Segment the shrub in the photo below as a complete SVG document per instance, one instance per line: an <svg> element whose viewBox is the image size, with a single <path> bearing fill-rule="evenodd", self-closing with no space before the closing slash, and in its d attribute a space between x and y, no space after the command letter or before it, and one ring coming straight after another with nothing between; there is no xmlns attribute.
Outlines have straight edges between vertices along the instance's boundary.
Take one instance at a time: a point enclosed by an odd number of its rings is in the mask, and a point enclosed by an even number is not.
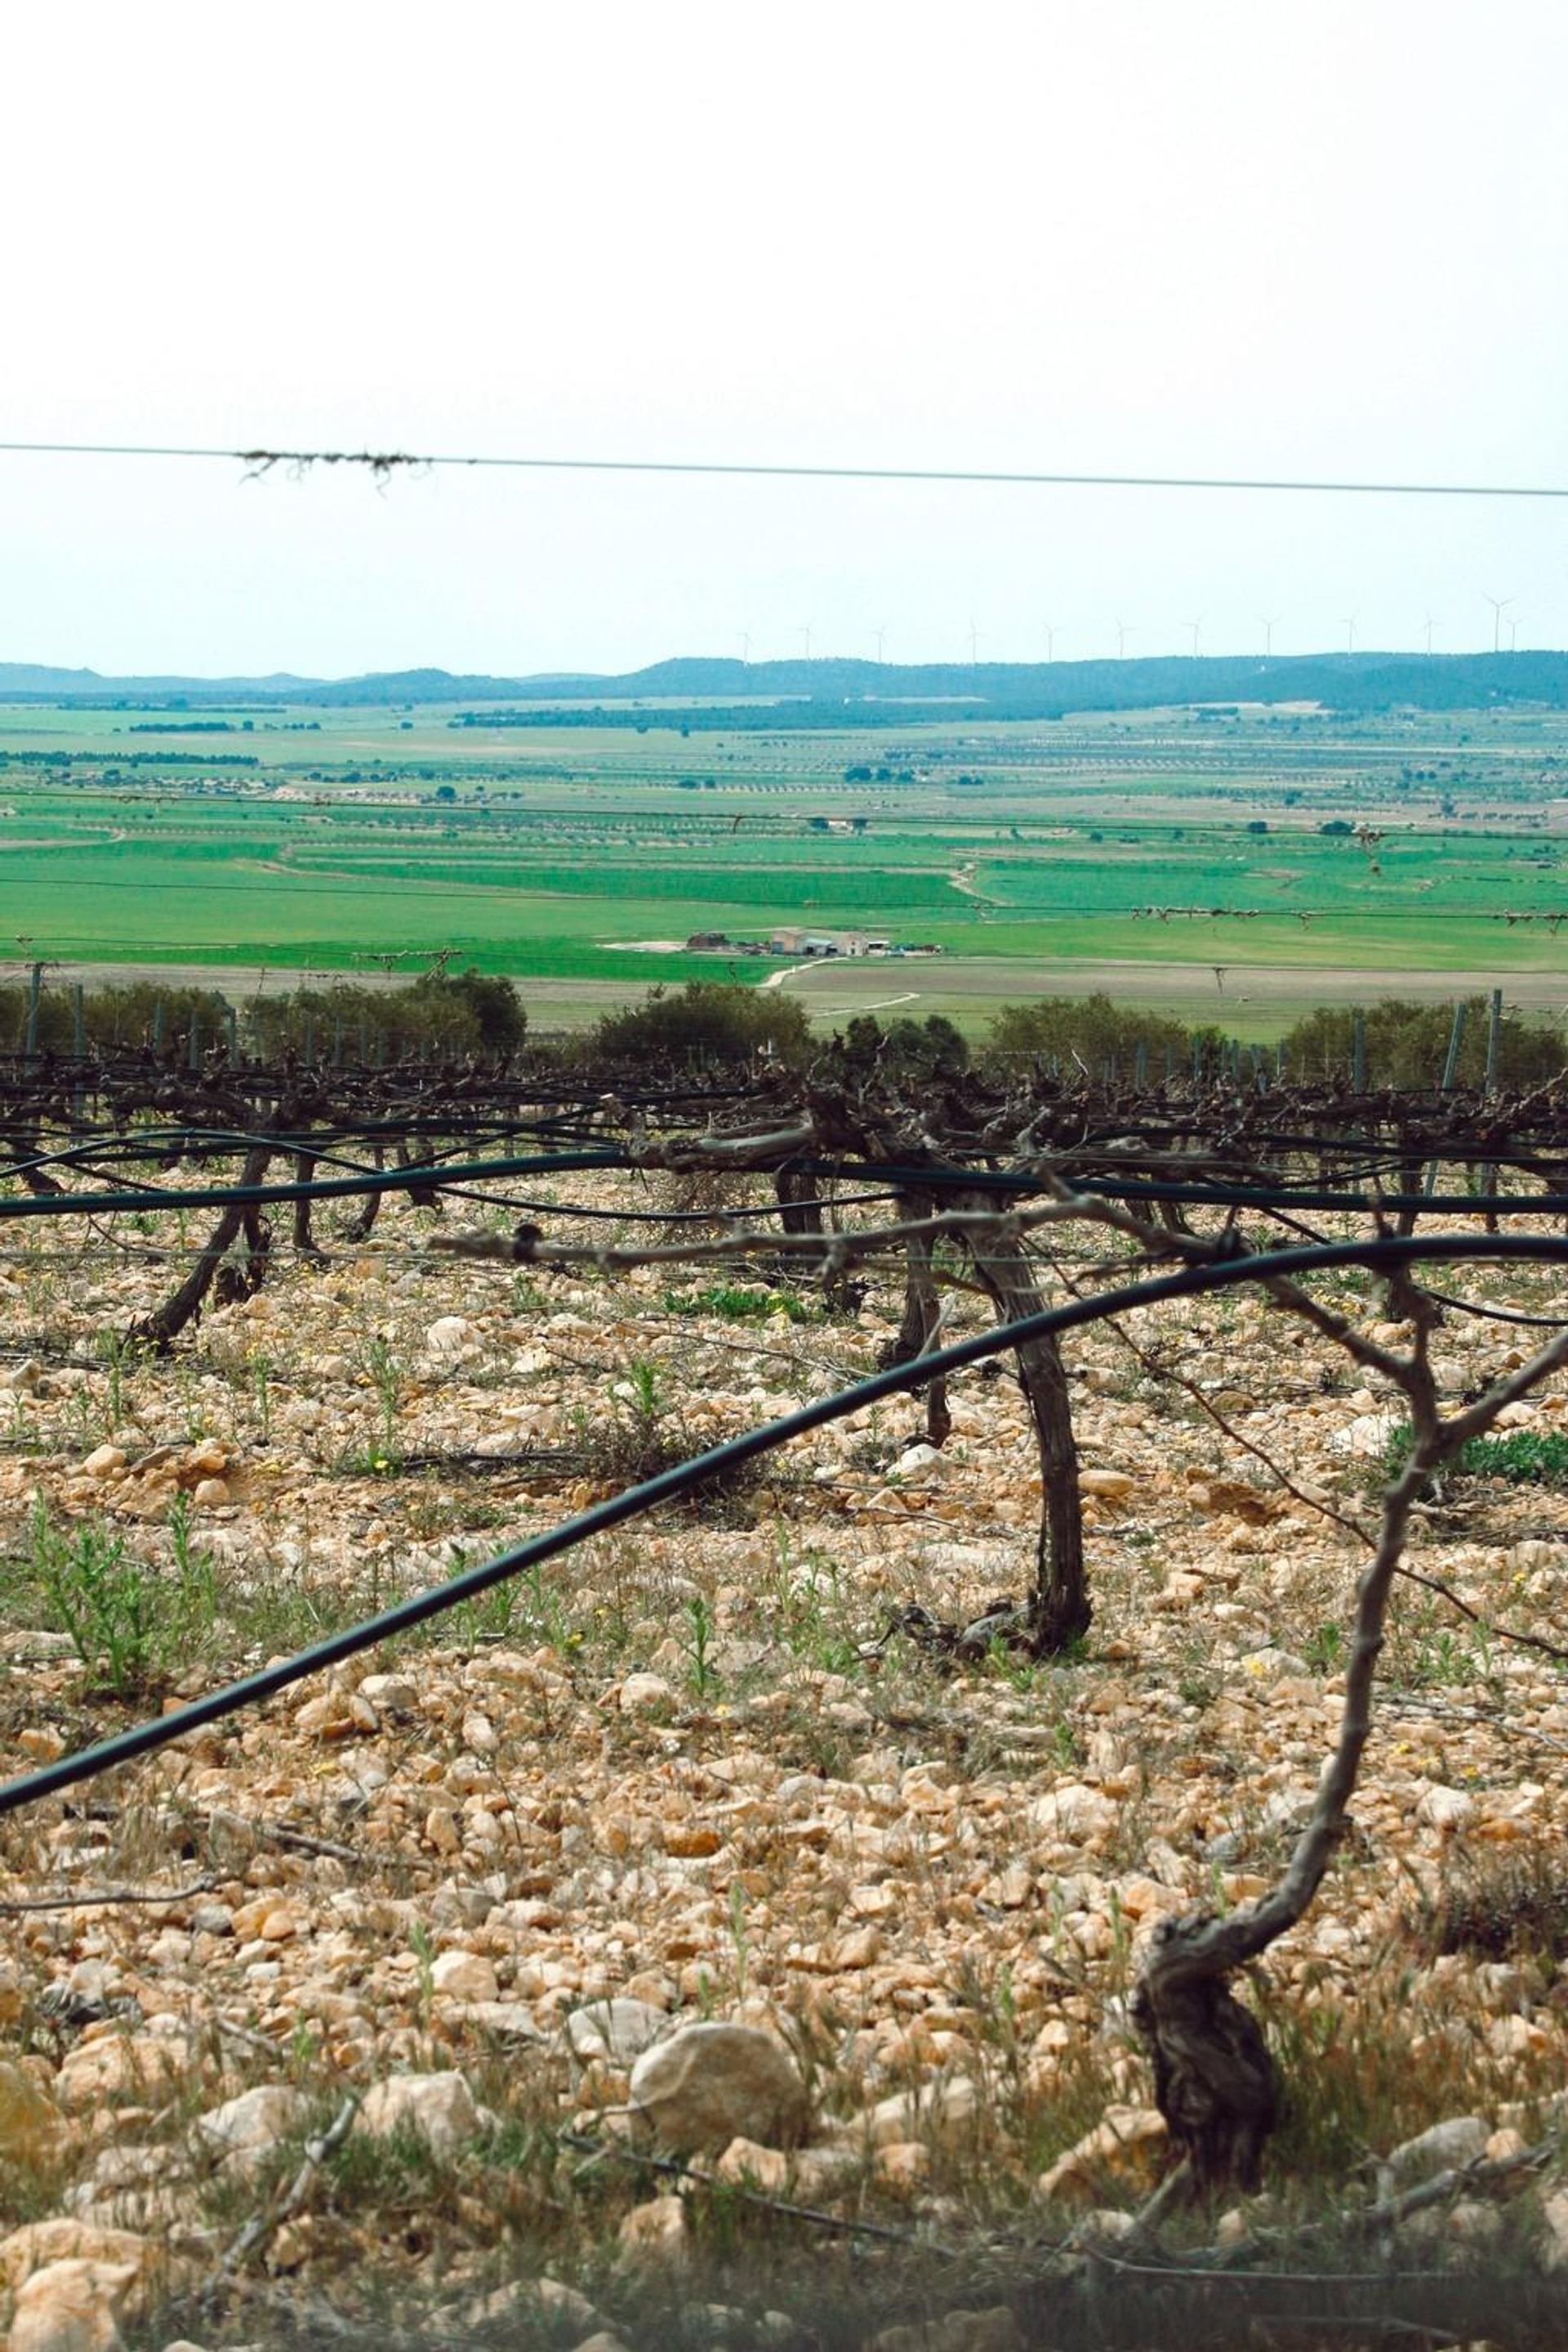
<svg viewBox="0 0 1568 2352"><path fill-rule="evenodd" d="M1364 1007L1366 1078L1370 1087L1409 1089L1436 1087L1444 1073L1454 1019L1452 1005L1388 998ZM1352 1066L1355 1009L1322 1006L1297 1024L1281 1041L1286 1070L1298 1077L1343 1076ZM1500 1029L1498 1078L1506 1086L1534 1085L1559 1076L1568 1056L1563 1032L1555 1023L1505 1013ZM1466 999L1466 1021L1455 1076L1459 1087L1479 1087L1485 1076L1489 1006L1480 995Z"/></svg>
<svg viewBox="0 0 1568 2352"><path fill-rule="evenodd" d="M674 992L656 986L640 1005L603 1015L587 1040L586 1057L591 1064L616 1066L651 1062L687 1068L742 1068L763 1053L797 1066L810 1055L810 1031L806 1013L797 1000L738 984L695 982Z"/></svg>
<svg viewBox="0 0 1568 2352"><path fill-rule="evenodd" d="M1560 1850L1542 1842L1526 1841L1482 1853L1464 1853L1448 1870L1436 1895L1426 1900L1415 1927L1418 1940L1436 1957L1462 1954L1482 1958L1536 1958L1554 1962L1568 1952L1568 1863Z"/></svg>
<svg viewBox="0 0 1568 2352"><path fill-rule="evenodd" d="M990 1025L983 1058L993 1064L1008 1065L1026 1060L1070 1063L1076 1055L1096 1076L1108 1060L1130 1066L1142 1044L1152 1062L1170 1049L1184 1067L1196 1042L1210 1049L1221 1044L1219 1033L1210 1028L1194 1032L1173 1019L1117 1003L1102 992L1079 999L1052 997L1002 1007Z"/></svg>

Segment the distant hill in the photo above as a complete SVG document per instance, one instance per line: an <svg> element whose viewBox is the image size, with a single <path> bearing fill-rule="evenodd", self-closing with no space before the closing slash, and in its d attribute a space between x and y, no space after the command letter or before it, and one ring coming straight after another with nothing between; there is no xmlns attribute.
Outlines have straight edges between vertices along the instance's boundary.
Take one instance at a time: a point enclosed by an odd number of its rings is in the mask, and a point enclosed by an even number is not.
<svg viewBox="0 0 1568 2352"><path fill-rule="evenodd" d="M585 701L629 719L634 704L679 699L722 707L690 714L692 724L711 725L751 704L750 723L763 723L755 705L785 701L792 724L843 723L847 705L858 722L908 719L921 704L941 706L957 715L1054 718L1074 711L1121 710L1198 703L1304 701L1352 713L1391 709L1458 710L1513 703L1568 709L1568 654L1556 652L1435 656L1365 652L1293 656L1168 656L1079 662L897 665L831 658L746 664L733 658L680 657L626 674L558 673L506 677L421 668L326 681L279 673L255 677L114 677L82 668L0 663L0 703L188 706L303 703L324 707L506 703L543 718L540 706L561 700Z"/></svg>

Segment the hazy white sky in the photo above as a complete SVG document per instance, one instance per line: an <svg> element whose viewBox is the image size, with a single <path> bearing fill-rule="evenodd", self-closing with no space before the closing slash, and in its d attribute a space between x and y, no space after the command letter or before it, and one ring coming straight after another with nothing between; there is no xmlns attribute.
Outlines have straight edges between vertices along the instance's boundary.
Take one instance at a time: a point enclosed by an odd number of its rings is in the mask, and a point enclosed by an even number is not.
<svg viewBox="0 0 1568 2352"><path fill-rule="evenodd" d="M947 8L882 0L395 5L272 0L266 9L79 4L0 12L1 436L1121 470L1568 482L1568 10L1544 0L977 0ZM1513 597L1521 646L1568 643L1568 505L437 474L378 490L362 476L240 483L237 468L0 457L0 657L148 670L620 667L676 652L816 651L961 658L1037 658L1115 652L1186 649L1200 614L1205 651L1260 647L1267 614L1279 651L1380 645L1489 646L1489 593Z"/></svg>

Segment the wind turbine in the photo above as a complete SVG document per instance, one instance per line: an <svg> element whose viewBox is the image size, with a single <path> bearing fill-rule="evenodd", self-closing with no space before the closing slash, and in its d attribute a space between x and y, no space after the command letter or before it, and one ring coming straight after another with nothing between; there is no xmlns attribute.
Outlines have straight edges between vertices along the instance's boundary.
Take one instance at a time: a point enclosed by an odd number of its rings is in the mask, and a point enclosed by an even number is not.
<svg viewBox="0 0 1568 2352"><path fill-rule="evenodd" d="M1483 591L1484 600L1492 605L1494 612L1494 653L1500 651L1500 622L1502 611L1514 601L1512 597L1496 598Z"/></svg>
<svg viewBox="0 0 1568 2352"><path fill-rule="evenodd" d="M1347 653L1353 654L1356 620L1357 616L1353 614L1344 618L1342 622L1347 632Z"/></svg>
<svg viewBox="0 0 1568 2352"><path fill-rule="evenodd" d="M883 652L885 638L887 632L885 626L879 626L875 632L877 646L877 660L879 665L882 664L884 656Z"/></svg>
<svg viewBox="0 0 1568 2352"><path fill-rule="evenodd" d="M1433 616L1428 612L1425 620L1426 650L1428 656L1432 656L1434 624Z"/></svg>
<svg viewBox="0 0 1568 2352"><path fill-rule="evenodd" d="M811 656L812 625L808 623L801 626L804 646L804 657L808 663Z"/></svg>
<svg viewBox="0 0 1568 2352"><path fill-rule="evenodd" d="M751 633L747 630L743 630L741 634L742 652L742 666L749 665Z"/></svg>
<svg viewBox="0 0 1568 2352"><path fill-rule="evenodd" d="M972 667L977 667L977 655L978 635L974 622L971 616L969 626L970 664Z"/></svg>
<svg viewBox="0 0 1568 2352"><path fill-rule="evenodd" d="M1510 651L1511 655L1517 648L1517 633L1521 616L1510 616Z"/></svg>
<svg viewBox="0 0 1568 2352"><path fill-rule="evenodd" d="M1265 633L1265 658L1270 658L1272 650L1272 630L1280 616L1265 616L1262 621Z"/></svg>
<svg viewBox="0 0 1568 2352"><path fill-rule="evenodd" d="M1191 630L1193 638L1192 650L1192 656L1196 659L1199 650L1203 615L1184 622L1182 625Z"/></svg>
<svg viewBox="0 0 1568 2352"><path fill-rule="evenodd" d="M1054 662L1054 646L1055 636L1060 625L1056 625L1047 622L1044 625L1047 646L1047 662Z"/></svg>
<svg viewBox="0 0 1568 2352"><path fill-rule="evenodd" d="M1131 632L1127 625L1118 619L1115 624L1118 639L1118 658L1123 658L1125 655L1125 646L1127 638Z"/></svg>

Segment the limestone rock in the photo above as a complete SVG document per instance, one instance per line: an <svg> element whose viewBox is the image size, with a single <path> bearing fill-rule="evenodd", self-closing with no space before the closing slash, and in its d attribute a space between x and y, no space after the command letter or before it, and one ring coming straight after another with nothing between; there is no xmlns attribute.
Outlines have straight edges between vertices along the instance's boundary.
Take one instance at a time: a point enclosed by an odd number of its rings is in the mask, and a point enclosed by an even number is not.
<svg viewBox="0 0 1568 2352"><path fill-rule="evenodd" d="M12 2163L28 2163L47 2153L58 2139L63 2121L58 2108L16 2063L0 2060L0 2157Z"/></svg>
<svg viewBox="0 0 1568 2352"><path fill-rule="evenodd" d="M972 2134L981 2105L979 2088L970 2076L957 2075L917 2092L895 2094L875 2105L866 2120L872 2144L879 2147L919 2140L923 2143L949 2143Z"/></svg>
<svg viewBox="0 0 1568 2352"><path fill-rule="evenodd" d="M437 1956L431 1968L431 1986L435 1996L449 2000L488 2002L499 2000L499 1984L495 1966L484 1957L461 1949L447 1949Z"/></svg>
<svg viewBox="0 0 1568 2352"><path fill-rule="evenodd" d="M649 1672L637 1672L626 1675L621 1685L619 1698L620 1709L625 1713L640 1713L656 1711L673 1705L676 1693L664 1676Z"/></svg>
<svg viewBox="0 0 1568 2352"><path fill-rule="evenodd" d="M1405 2187L1484 2157L1492 2128L1489 2123L1477 2116L1447 2118L1394 2149L1385 2161L1397 2187Z"/></svg>
<svg viewBox="0 0 1568 2352"><path fill-rule="evenodd" d="M684 2205L678 2196L661 2196L632 2210L624 2218L618 2233L624 2259L629 2267L643 2270L668 2270L684 2266L688 2254Z"/></svg>
<svg viewBox="0 0 1568 2352"><path fill-rule="evenodd" d="M1465 1791L1435 1783L1426 1790L1416 1805L1416 1817L1446 1836L1465 1826L1474 1819L1477 1809L1474 1798Z"/></svg>
<svg viewBox="0 0 1568 2352"><path fill-rule="evenodd" d="M121 2352L125 2341L119 2324L141 2273L141 2263L104 2262L83 2257L67 2257L34 2272L18 2292L9 2343L10 2352Z"/></svg>
<svg viewBox="0 0 1568 2352"><path fill-rule="evenodd" d="M89 2108L116 2097L153 2095L170 2086L182 2070L182 2045L171 2037L148 2033L110 2032L93 2040L84 2040L68 2053L57 2078L57 2092L61 2104L68 2110Z"/></svg>
<svg viewBox="0 0 1568 2352"><path fill-rule="evenodd" d="M194 2127L199 2140L234 2170L248 2170L258 2166L279 2141L301 2129L308 2107L302 2095L289 2085L274 2084L258 2085L198 2117Z"/></svg>
<svg viewBox="0 0 1568 2352"><path fill-rule="evenodd" d="M768 2193L779 2194L786 2188L792 2163L784 2152L742 2137L730 2141L712 2167L715 2177L729 2181L750 2184Z"/></svg>
<svg viewBox="0 0 1568 2352"><path fill-rule="evenodd" d="M71 2258L105 2263L145 2265L151 2249L142 2236L126 2231L92 2226L72 2217L59 2216L19 2227L0 2241L0 2279L9 2292L16 2294L35 2272Z"/></svg>
<svg viewBox="0 0 1568 2352"><path fill-rule="evenodd" d="M589 2003L567 2015L564 2027L567 2042L574 2055L584 2061L599 2058L624 2063L633 2061L673 2030L673 2021L662 2011L647 2001L623 1995Z"/></svg>
<svg viewBox="0 0 1568 2352"><path fill-rule="evenodd" d="M1088 1843L1109 1836L1119 1816L1116 1803L1100 1791L1080 1783L1068 1783L1040 1798L1030 1808L1029 1822L1035 1832L1073 1843Z"/></svg>
<svg viewBox="0 0 1568 2352"><path fill-rule="evenodd" d="M1036 2191L1042 2199L1093 2204L1112 2186L1144 2193L1154 2187L1168 2147L1168 2129L1164 2119L1156 2109L1127 2105L1108 2106L1100 2123L1059 2158L1038 2179Z"/></svg>
<svg viewBox="0 0 1568 2352"><path fill-rule="evenodd" d="M424 2137L436 2156L448 2156L479 2134L484 2119L462 2074L454 2071L391 2076L374 2084L365 2097L359 2117L360 2126L374 2137L384 2137L405 2129Z"/></svg>
<svg viewBox="0 0 1568 2352"><path fill-rule="evenodd" d="M772 2146L791 2145L800 2137L806 2121L807 2095L787 2051L768 2033L751 2026L712 2022L689 2026L643 2052L630 2077L631 2102L662 2145L679 2152L722 2148L740 2137Z"/></svg>

